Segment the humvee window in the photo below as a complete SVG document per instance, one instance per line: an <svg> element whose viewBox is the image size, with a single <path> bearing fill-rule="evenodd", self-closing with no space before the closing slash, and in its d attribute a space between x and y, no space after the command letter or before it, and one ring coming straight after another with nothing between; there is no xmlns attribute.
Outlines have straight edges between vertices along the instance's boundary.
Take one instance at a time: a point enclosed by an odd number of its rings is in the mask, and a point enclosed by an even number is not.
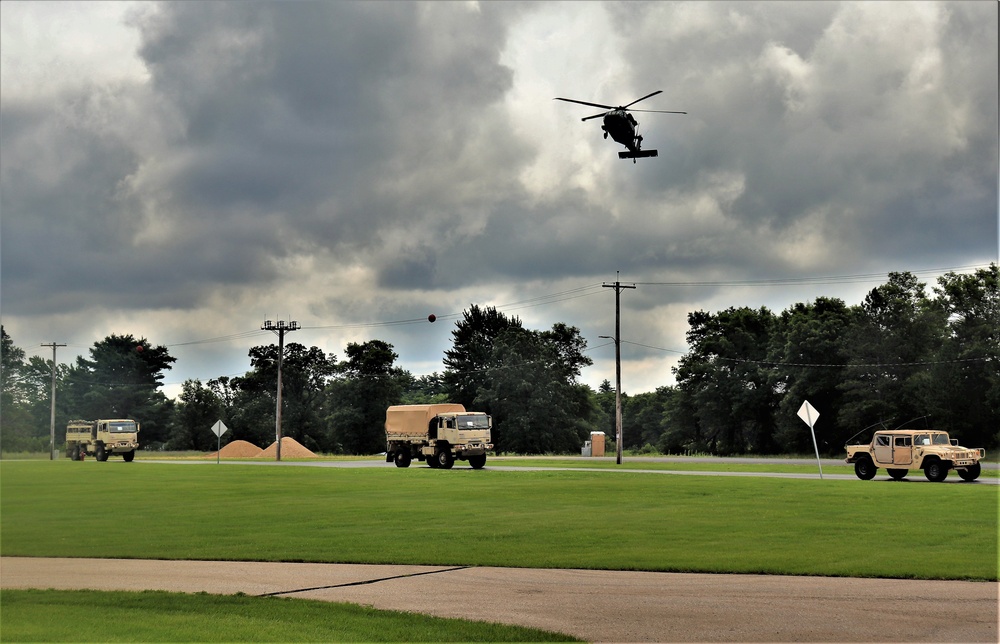
<svg viewBox="0 0 1000 644"><path fill-rule="evenodd" d="M919 445L930 445L931 441L929 435L919 435L915 436L914 440L914 444Z"/></svg>
<svg viewBox="0 0 1000 644"><path fill-rule="evenodd" d="M933 434L933 443L936 445L949 445L949 438L947 434Z"/></svg>
<svg viewBox="0 0 1000 644"><path fill-rule="evenodd" d="M911 444L911 437L907 436L898 436L895 440L895 445L898 447L909 447Z"/></svg>
<svg viewBox="0 0 1000 644"><path fill-rule="evenodd" d="M876 445L881 446L890 446L890 437L885 435L877 435L876 438Z"/></svg>

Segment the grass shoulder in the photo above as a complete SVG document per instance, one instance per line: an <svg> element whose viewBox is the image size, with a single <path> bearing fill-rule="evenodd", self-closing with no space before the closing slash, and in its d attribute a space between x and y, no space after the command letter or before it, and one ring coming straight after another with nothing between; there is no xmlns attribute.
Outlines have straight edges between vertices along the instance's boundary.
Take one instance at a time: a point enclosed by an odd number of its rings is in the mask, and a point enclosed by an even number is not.
<svg viewBox="0 0 1000 644"><path fill-rule="evenodd" d="M567 635L529 628L495 623L434 617L420 614L376 609L358 605L311 600L237 595L188 594L157 591L131 592L44 590L2 590L0 594L0 616L5 641L135 642L140 641L173 642L189 641L212 642L512 642L579 641Z"/></svg>

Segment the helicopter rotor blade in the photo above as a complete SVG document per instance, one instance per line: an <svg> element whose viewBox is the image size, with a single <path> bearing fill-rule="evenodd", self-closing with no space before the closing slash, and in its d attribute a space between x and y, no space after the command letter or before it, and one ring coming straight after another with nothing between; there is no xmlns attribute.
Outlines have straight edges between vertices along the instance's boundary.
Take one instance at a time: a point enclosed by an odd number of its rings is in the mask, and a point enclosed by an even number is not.
<svg viewBox="0 0 1000 644"><path fill-rule="evenodd" d="M616 109L612 106L599 104L588 102L572 99L556 97L552 100L557 100L585 105L609 110Z"/></svg>
<svg viewBox="0 0 1000 644"><path fill-rule="evenodd" d="M654 92L636 100L626 105L620 109L626 109L635 104L639 102L647 99L658 94L662 93L662 90L658 90Z"/></svg>
<svg viewBox="0 0 1000 644"><path fill-rule="evenodd" d="M629 110L630 112L653 113L660 113L681 114L687 114L687 111L674 111L654 110L650 110L636 109L634 110Z"/></svg>
<svg viewBox="0 0 1000 644"><path fill-rule="evenodd" d="M603 112L601 113L582 118L583 119L580 120L585 121L605 116L608 112Z"/></svg>

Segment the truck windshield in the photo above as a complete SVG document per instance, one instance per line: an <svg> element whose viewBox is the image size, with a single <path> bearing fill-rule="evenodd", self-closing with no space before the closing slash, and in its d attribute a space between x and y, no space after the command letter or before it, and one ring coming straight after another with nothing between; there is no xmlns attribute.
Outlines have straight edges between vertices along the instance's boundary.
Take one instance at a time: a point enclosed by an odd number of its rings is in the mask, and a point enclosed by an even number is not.
<svg viewBox="0 0 1000 644"><path fill-rule="evenodd" d="M458 429L489 429L489 417L484 414L478 414L476 415L458 415Z"/></svg>
<svg viewBox="0 0 1000 644"><path fill-rule="evenodd" d="M108 425L109 432L114 433L132 433L136 432L136 425L134 421L119 421L117 422L109 422Z"/></svg>

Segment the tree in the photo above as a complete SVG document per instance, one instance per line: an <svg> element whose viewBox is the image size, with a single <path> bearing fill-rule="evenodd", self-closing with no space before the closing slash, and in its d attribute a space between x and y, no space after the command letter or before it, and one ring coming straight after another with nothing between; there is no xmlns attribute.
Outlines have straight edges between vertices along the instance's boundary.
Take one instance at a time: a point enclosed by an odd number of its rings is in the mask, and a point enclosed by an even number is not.
<svg viewBox="0 0 1000 644"><path fill-rule="evenodd" d="M783 452L807 453L813 449L811 436L796 414L805 399L822 413L816 425L817 443L824 452L840 451L846 439L857 431L853 426L843 426L837 422L837 412L841 407L843 392L840 385L845 380L847 355L843 338L849 336L857 313L840 300L820 297L812 303L798 303L782 312L772 334L768 355L777 367L771 372L770 386L780 398L775 420L777 444Z"/></svg>
<svg viewBox="0 0 1000 644"><path fill-rule="evenodd" d="M960 275L950 272L939 278L935 291L947 319L947 328L931 372L933 384L929 396L930 411L935 424L943 422L954 437L962 440L963 444L994 447L1000 444L1000 338L1000 270L995 263L970 275Z"/></svg>
<svg viewBox="0 0 1000 644"><path fill-rule="evenodd" d="M717 454L773 453L775 446L773 439L773 413L777 400L769 385L766 367L766 352L775 318L766 307L758 310L746 308L731 308L714 315L701 311L688 314L690 328L687 335L691 351L681 359L674 371L677 377L680 400L671 418L672 423L684 423L686 427L674 427L671 431L681 434L667 439L668 444L690 445L689 449L706 450Z"/></svg>
<svg viewBox="0 0 1000 644"><path fill-rule="evenodd" d="M352 454L371 454L385 451L384 425L387 407L400 402L406 384L412 381L412 376L394 365L397 355L390 344L380 340L372 340L361 344L349 343L346 349L347 360L338 366L340 378L329 385L327 392L331 412L329 418L332 429L332 443L337 450Z"/></svg>
<svg viewBox="0 0 1000 644"><path fill-rule="evenodd" d="M458 321L452 331L453 347L445 352L445 363L444 383L451 402L464 405L468 409L472 409L481 389L485 388L489 382L491 369L498 365L490 361L495 360L494 343L506 330L514 328L520 329L522 325L518 318L509 318L492 307L482 309L477 305L473 305L463 313L463 319ZM490 413L490 409L480 409L485 412Z"/></svg>
<svg viewBox="0 0 1000 644"><path fill-rule="evenodd" d="M844 394L838 420L845 426L860 429L875 422L902 423L926 416L933 385L927 365L937 353L946 324L946 316L941 306L927 298L923 285L910 272L898 273L893 272L886 283L870 291L860 306L850 332L846 334L844 352L851 366L841 387Z"/></svg>
<svg viewBox="0 0 1000 644"><path fill-rule="evenodd" d="M221 400L210 388L203 386L199 380L188 380L183 383L176 410L174 422L167 448L173 450L214 451L218 446L219 440L210 429L223 416L223 405Z"/></svg>
<svg viewBox="0 0 1000 644"><path fill-rule="evenodd" d="M0 393L0 448L7 452L34 451L39 448L47 449L41 442L40 428L33 420L30 409L34 400L24 382L25 352L14 344L12 339L0 325Z"/></svg>
<svg viewBox="0 0 1000 644"><path fill-rule="evenodd" d="M90 348L90 358L78 357L76 363L66 374L66 397L70 414L75 418L133 418L141 423L141 443L145 445L164 443L167 439L173 405L159 389L166 371L176 361L163 346L153 346L145 338L137 339L130 335L110 335Z"/></svg>
<svg viewBox="0 0 1000 644"><path fill-rule="evenodd" d="M628 449L640 449L648 445L657 446L664 429L663 424L667 406L673 396L673 388L659 387L653 392L646 392L627 397L623 396L623 448Z"/></svg>
<svg viewBox="0 0 1000 644"><path fill-rule="evenodd" d="M495 339L488 361L493 366L487 375L487 382L475 400L476 409L488 409L494 418L493 442L497 451L520 453L564 453L578 451L593 428L590 420L594 413L589 388L576 382L581 367L590 363L590 359L581 354L585 343L576 328L558 324L549 332L537 332L513 326Z"/></svg>
<svg viewBox="0 0 1000 644"><path fill-rule="evenodd" d="M435 372L429 375L423 375L415 378L411 377L405 385L401 404L428 404L447 403L449 400L442 374Z"/></svg>
<svg viewBox="0 0 1000 644"><path fill-rule="evenodd" d="M596 392L591 392L591 405L594 409L593 420L594 431L603 432L609 440L616 440L616 393L615 389L608 379L604 379ZM627 394L623 393L622 397L623 407Z"/></svg>
<svg viewBox="0 0 1000 644"><path fill-rule="evenodd" d="M286 344L282 368L282 436L293 438L307 448L314 451L327 449L327 429L324 420L325 386L336 371L336 355L326 354L317 347L306 348L303 344L293 343ZM224 395L227 387L232 388L232 421L233 439L241 439L265 447L275 441L278 346L272 344L250 348L251 370L245 376L234 378L226 383L218 381L214 387Z"/></svg>

